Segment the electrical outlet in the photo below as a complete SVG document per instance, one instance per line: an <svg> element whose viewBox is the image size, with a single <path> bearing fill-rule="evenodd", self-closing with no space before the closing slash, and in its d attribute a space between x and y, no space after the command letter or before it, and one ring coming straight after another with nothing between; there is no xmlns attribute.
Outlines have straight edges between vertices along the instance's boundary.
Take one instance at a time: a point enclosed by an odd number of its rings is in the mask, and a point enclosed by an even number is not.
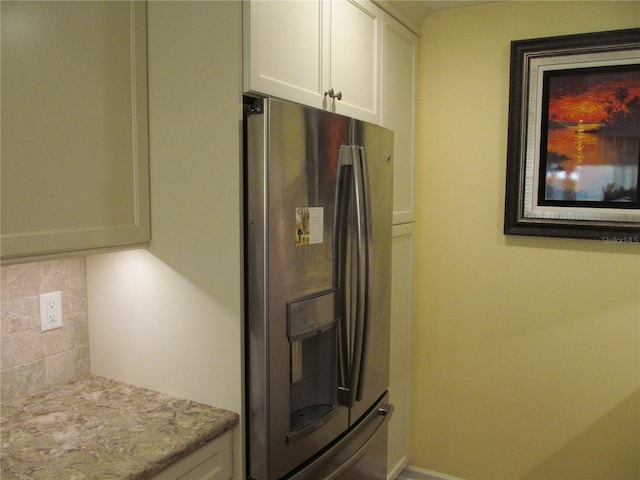
<svg viewBox="0 0 640 480"><path fill-rule="evenodd" d="M62 316L61 291L40 294L40 305L41 327L42 332L62 327Z"/></svg>

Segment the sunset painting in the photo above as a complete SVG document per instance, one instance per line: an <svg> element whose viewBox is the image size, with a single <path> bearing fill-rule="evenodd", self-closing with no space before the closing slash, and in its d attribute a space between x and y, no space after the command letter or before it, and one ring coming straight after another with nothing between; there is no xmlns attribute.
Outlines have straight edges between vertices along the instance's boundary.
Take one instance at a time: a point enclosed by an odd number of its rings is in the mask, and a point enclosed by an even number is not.
<svg viewBox="0 0 640 480"><path fill-rule="evenodd" d="M638 208L640 201L638 194L640 154L640 64L619 66L549 71L544 73L543 102L543 118L540 157L540 184L538 198L540 205L556 205L623 208Z"/></svg>

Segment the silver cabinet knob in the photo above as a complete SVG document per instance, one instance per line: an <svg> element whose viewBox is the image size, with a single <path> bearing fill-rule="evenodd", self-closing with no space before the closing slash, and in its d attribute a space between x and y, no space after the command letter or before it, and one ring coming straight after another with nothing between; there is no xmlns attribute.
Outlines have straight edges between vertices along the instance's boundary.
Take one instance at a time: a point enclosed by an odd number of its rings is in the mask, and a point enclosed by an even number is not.
<svg viewBox="0 0 640 480"><path fill-rule="evenodd" d="M330 88L330 89L324 92L324 97L328 96L333 99L341 100L342 98L342 92L337 92L336 94L333 88Z"/></svg>

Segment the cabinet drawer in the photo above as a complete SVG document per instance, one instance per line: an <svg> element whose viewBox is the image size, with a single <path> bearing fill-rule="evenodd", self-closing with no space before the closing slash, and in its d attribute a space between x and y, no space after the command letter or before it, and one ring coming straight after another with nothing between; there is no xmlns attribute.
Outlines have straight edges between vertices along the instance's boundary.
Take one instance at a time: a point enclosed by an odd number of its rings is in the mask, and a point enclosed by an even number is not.
<svg viewBox="0 0 640 480"><path fill-rule="evenodd" d="M232 477L232 433L230 430L215 440L207 444L163 471L151 479L153 480L230 480Z"/></svg>

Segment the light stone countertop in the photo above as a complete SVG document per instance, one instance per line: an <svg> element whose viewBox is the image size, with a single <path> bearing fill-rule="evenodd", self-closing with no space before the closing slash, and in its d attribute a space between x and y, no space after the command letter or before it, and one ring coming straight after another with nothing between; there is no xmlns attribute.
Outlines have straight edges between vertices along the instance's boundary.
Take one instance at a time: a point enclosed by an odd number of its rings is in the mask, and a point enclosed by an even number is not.
<svg viewBox="0 0 640 480"><path fill-rule="evenodd" d="M237 413L178 398L96 376L88 376L63 384L54 386L30 396L3 404L1 408L0 434L1 438L1 461L0 470L2 480L58 480L111 479L146 480L239 424L239 417Z"/></svg>

